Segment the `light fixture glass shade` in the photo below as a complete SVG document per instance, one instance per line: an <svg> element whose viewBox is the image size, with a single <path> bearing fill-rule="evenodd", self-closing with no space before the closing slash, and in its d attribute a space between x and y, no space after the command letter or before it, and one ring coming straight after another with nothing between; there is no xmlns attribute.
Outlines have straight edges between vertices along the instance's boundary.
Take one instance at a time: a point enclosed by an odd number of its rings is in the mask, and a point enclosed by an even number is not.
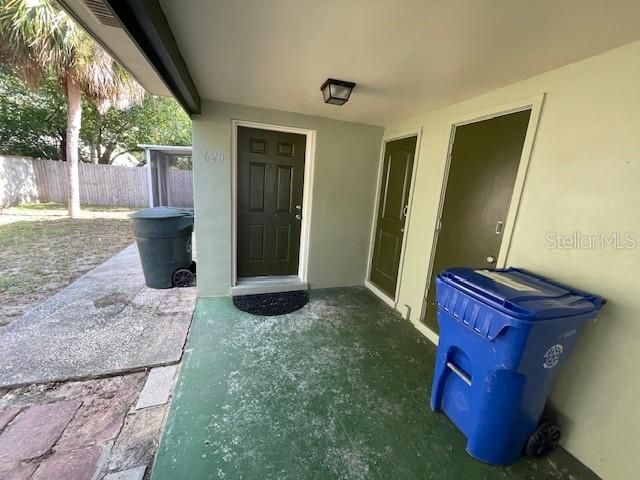
<svg viewBox="0 0 640 480"><path fill-rule="evenodd" d="M323 96L324 102L329 104L342 105L348 101L352 91L356 83L339 80L329 79L323 83L321 89Z"/></svg>

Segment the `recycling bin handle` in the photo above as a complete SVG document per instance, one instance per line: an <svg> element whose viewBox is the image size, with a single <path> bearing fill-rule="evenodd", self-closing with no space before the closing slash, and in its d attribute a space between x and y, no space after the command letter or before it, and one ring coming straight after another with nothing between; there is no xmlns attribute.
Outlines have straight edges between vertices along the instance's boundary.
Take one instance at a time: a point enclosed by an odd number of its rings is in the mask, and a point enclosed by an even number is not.
<svg viewBox="0 0 640 480"><path fill-rule="evenodd" d="M450 361L446 363L446 366L452 371L463 381L469 386L471 386L471 377L459 368L453 363Z"/></svg>

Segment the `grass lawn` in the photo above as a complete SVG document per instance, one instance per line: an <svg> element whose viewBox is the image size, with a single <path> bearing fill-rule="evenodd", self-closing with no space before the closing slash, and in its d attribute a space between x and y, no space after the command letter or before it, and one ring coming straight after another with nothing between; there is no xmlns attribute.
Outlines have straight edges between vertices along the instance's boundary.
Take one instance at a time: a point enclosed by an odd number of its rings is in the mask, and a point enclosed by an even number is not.
<svg viewBox="0 0 640 480"><path fill-rule="evenodd" d="M116 209L105 207L85 207L87 218L73 220L67 217L64 206L53 204L21 205L3 210L0 216L0 312L0 326L7 324L64 287L86 272L107 259L134 241L130 221L126 216L132 209Z"/></svg>

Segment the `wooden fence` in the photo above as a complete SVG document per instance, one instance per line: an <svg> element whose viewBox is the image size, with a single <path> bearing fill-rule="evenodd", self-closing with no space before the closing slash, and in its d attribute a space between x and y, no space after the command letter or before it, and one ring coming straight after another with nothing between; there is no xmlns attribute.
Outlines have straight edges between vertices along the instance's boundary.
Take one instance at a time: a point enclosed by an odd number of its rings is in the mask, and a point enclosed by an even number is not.
<svg viewBox="0 0 640 480"><path fill-rule="evenodd" d="M34 159L23 157L12 157L0 156L0 206L7 206L19 203L36 202L66 202L68 184L66 163L58 161ZM80 163L80 200L82 205L95 205L129 207L145 207L149 205L149 198L147 178L147 169L143 167L126 167ZM167 184L169 189L171 205L193 207L192 172L185 170L167 169Z"/></svg>
<svg viewBox="0 0 640 480"><path fill-rule="evenodd" d="M169 205L177 207L184 207L193 208L193 179L191 170L181 170L168 168L167 173L167 197Z"/></svg>

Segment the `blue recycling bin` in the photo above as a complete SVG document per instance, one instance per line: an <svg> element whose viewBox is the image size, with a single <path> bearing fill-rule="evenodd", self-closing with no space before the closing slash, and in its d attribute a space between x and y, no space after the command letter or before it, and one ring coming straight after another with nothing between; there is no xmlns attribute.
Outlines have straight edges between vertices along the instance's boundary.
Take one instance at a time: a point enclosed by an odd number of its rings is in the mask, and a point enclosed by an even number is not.
<svg viewBox="0 0 640 480"><path fill-rule="evenodd" d="M525 443L538 424L554 379L560 367L570 355L586 322L595 318L605 301L600 297L575 290L519 269L489 270L475 270L467 268L454 268L441 273L436 279L437 320L440 328L440 333L431 398L431 410L444 412L467 438L467 452L476 459L490 464L505 465L518 459Z"/></svg>

